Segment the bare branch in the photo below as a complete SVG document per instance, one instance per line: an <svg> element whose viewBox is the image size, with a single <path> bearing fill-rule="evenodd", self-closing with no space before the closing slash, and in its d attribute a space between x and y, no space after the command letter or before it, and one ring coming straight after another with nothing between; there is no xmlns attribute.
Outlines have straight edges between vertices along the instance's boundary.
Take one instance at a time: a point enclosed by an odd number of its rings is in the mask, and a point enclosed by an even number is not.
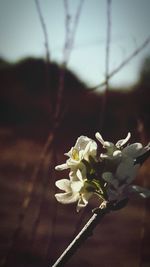
<svg viewBox="0 0 150 267"><path fill-rule="evenodd" d="M64 80L66 67L69 60L69 59L72 49L74 43L75 37L76 32L79 19L80 18L81 10L84 0L80 0L79 6L78 6L72 32L70 29L70 21L71 17L69 13L68 2L67 0L64 0L65 16L65 24L66 34L66 38L64 46L64 55L63 63L60 75L59 81L59 85L57 97L56 107L54 116L54 120L56 123L57 126L60 114L62 99L64 87Z"/></svg>
<svg viewBox="0 0 150 267"><path fill-rule="evenodd" d="M48 35L47 30L43 15L42 14L42 13L39 1L37 0L35 0L35 2L36 6L40 21L44 36L45 43L46 55L47 62L50 62L50 54L49 50Z"/></svg>
<svg viewBox="0 0 150 267"><path fill-rule="evenodd" d="M107 0L107 27L106 31L107 35L106 42L106 48L105 65L105 82L106 80L105 86L105 90L102 99L101 109L100 118L100 123L101 133L102 131L102 130L105 118L106 104L109 87L109 71L110 55L110 51L111 33L111 0Z"/></svg>
<svg viewBox="0 0 150 267"><path fill-rule="evenodd" d="M126 206L128 202L128 198L126 198L118 202L116 201L108 202L104 208L95 208L97 209L93 210L94 214L92 216L79 233L73 240L54 264L52 267L60 267L65 265L68 261L74 254L77 250L83 243L85 241L90 237L93 235L93 231L95 228L100 222L104 216L108 213L112 211L117 211L121 209Z"/></svg>
<svg viewBox="0 0 150 267"><path fill-rule="evenodd" d="M79 5L77 9L76 16L75 17L74 24L71 36L70 45L70 49L72 49L74 42L76 32L79 21L80 16L82 8L84 1L85 0L80 0Z"/></svg>
<svg viewBox="0 0 150 267"><path fill-rule="evenodd" d="M64 4L65 20L65 37L64 50L63 54L64 58L63 60L63 64L65 64L65 61L67 64L67 53L69 49L70 32L70 28L71 16L69 12L68 1L66 0L64 0Z"/></svg>
<svg viewBox="0 0 150 267"><path fill-rule="evenodd" d="M147 39L146 37L146 40L135 50L122 62L117 66L119 67L116 67L113 71L109 73L108 77L107 77L109 80L116 74L124 67L133 59L145 48L147 47L150 42L150 35ZM104 81L98 85L94 87L88 89L91 90L95 90L106 85L106 80Z"/></svg>
<svg viewBox="0 0 150 267"><path fill-rule="evenodd" d="M109 205L108 207L107 207L103 209L99 209L99 212L93 214L93 215L82 229L79 233L73 240L62 254L55 263L52 267L59 267L64 266L64 264L68 262L68 261L76 251L82 245L84 241L90 237L93 233L93 231L96 226L104 216L104 215L110 211Z"/></svg>
<svg viewBox="0 0 150 267"><path fill-rule="evenodd" d="M69 12L68 0L64 0L65 18L66 37L65 41L64 50L64 56L63 65L67 65L67 63L69 59L73 46L76 32L80 16L82 8L82 7L84 0L80 0L75 17L72 30L71 30L70 26L71 16Z"/></svg>
<svg viewBox="0 0 150 267"><path fill-rule="evenodd" d="M110 50L111 34L111 0L107 0L107 33L106 48L106 55L105 70L106 87L106 90L108 90L109 86L109 68L110 54Z"/></svg>

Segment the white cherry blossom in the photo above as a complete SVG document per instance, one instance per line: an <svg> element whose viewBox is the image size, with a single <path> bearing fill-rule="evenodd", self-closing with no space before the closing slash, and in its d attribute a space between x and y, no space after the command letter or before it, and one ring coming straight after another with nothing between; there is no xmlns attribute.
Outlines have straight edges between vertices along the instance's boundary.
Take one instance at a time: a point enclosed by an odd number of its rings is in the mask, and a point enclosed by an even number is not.
<svg viewBox="0 0 150 267"><path fill-rule="evenodd" d="M66 163L59 165L54 168L57 170L62 170L70 168L71 170L75 169L75 170L79 168L79 169L83 169L84 167L84 165L82 161L83 159L87 161L89 161L89 156L95 158L97 151L97 146L96 142L89 138L85 136L80 136L77 140L75 146L71 148L69 152L64 154L70 158L68 159L67 159Z"/></svg>
<svg viewBox="0 0 150 267"><path fill-rule="evenodd" d="M111 158L111 157L115 158L119 158L121 155L121 149L129 140L131 136L130 132L128 133L126 138L124 139L119 140L116 144L113 143L108 141L104 141L100 133L98 131L95 135L95 136L102 145L104 149L105 148L106 149L106 153L101 153L100 157L103 158L109 158L107 157Z"/></svg>
<svg viewBox="0 0 150 267"><path fill-rule="evenodd" d="M132 184L136 176L140 166L138 158L147 152L150 148L150 146L144 147L139 143L127 144L131 136L130 131L125 138L118 141L115 144L108 141L104 141L101 135L97 132L95 136L106 151L98 157L97 152L97 145L95 141L85 136L80 136L77 140L74 147L71 148L69 152L64 155L69 157L64 164L59 165L54 168L58 170L70 169L69 175L69 179L62 179L55 182L56 186L64 192L55 194L56 199L63 204L67 204L77 202L77 211L78 211L87 205L89 200L92 196L94 194L98 195L99 199L105 203L111 201L119 201L128 197L131 193L135 192L144 197L150 197L150 192L149 190Z"/></svg>
<svg viewBox="0 0 150 267"><path fill-rule="evenodd" d="M55 194L57 201L63 204L68 204L76 202L78 202L77 205L77 212L82 208L86 206L88 203L89 198L93 195L93 192L90 192L86 184L87 179L86 178L82 176L82 174L80 170L78 170L76 174L76 178L79 180L75 180L70 177L70 180L66 179L62 179L55 182L57 183L55 183L58 188L66 192L62 193L59 193Z"/></svg>
<svg viewBox="0 0 150 267"><path fill-rule="evenodd" d="M135 159L143 152L144 154L147 150L141 146L143 145L135 143L137 144L130 145L127 150L125 147L122 152L122 156L120 162L117 166L115 171L113 172L105 172L102 174L102 178L107 182L107 189L108 199L111 200L118 200L128 196L132 192L138 192L141 196L146 197L150 196L150 191L137 186L134 186L131 184L135 178L139 169L140 165L141 164L135 164Z"/></svg>

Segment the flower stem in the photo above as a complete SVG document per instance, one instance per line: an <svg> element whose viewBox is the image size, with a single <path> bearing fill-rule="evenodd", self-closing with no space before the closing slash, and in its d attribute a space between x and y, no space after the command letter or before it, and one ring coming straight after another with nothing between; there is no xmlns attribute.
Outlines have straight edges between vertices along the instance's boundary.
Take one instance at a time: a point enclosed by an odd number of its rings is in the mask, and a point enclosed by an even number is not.
<svg viewBox="0 0 150 267"><path fill-rule="evenodd" d="M109 204L104 208L102 209L98 208L92 216L79 233L69 245L62 254L52 266L53 267L60 267L64 266L67 262L73 255L80 246L88 237L92 236L93 232L93 231L96 226L104 216L106 214L111 211L111 207Z"/></svg>

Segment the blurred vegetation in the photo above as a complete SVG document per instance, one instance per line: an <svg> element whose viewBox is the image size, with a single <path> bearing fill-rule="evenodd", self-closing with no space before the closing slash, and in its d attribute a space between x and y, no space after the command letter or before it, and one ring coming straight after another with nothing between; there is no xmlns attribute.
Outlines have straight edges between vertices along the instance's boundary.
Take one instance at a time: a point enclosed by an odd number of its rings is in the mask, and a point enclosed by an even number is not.
<svg viewBox="0 0 150 267"><path fill-rule="evenodd" d="M43 59L27 58L14 64L10 64L1 58L0 63L0 121L1 125L24 126L23 134L39 137L45 136L52 126L54 112L56 104L59 84L59 77L62 69L56 63L46 64ZM113 137L124 136L129 131L133 132L133 136L137 138L139 134L137 130L139 121L143 124L143 127L146 132L147 139L149 136L149 115L150 85L150 56L143 61L139 75L139 82L130 90L117 89L109 90L106 106L106 111L103 129L107 138ZM81 81L70 71L66 69L64 83L64 91L62 101L62 112L64 115L61 124L61 132L66 136L77 136L81 134L93 135L100 127L100 116L102 109L103 94L93 91L88 90L88 86ZM40 130L42 126L42 131Z"/></svg>

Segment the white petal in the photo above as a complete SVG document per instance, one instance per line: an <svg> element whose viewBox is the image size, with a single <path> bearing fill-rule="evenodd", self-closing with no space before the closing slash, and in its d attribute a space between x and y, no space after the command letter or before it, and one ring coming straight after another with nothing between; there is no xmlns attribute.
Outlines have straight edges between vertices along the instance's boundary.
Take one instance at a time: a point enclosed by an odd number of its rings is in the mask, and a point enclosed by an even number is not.
<svg viewBox="0 0 150 267"><path fill-rule="evenodd" d="M143 153L143 147L141 143L136 143L132 144L126 147L122 150L122 153L125 154L130 157L135 158L139 156Z"/></svg>
<svg viewBox="0 0 150 267"><path fill-rule="evenodd" d="M55 167L56 168L54 169L59 171L64 170L69 168L67 164L65 162L64 164L58 165Z"/></svg>
<svg viewBox="0 0 150 267"><path fill-rule="evenodd" d="M75 182L71 182L71 186L72 192L76 193L74 192L80 192L81 188L83 187L84 183L80 181L73 181Z"/></svg>
<svg viewBox="0 0 150 267"><path fill-rule="evenodd" d="M78 181L79 180L76 174L78 172L75 170L71 170L69 174L70 180L73 181Z"/></svg>
<svg viewBox="0 0 150 267"><path fill-rule="evenodd" d="M105 146L103 147L109 149L107 150L112 149L110 150L111 152L113 147L114 149L114 143L107 141L105 141L103 146Z"/></svg>
<svg viewBox="0 0 150 267"><path fill-rule="evenodd" d="M73 148L73 146L68 152L63 155L70 157L71 157Z"/></svg>
<svg viewBox="0 0 150 267"><path fill-rule="evenodd" d="M109 159L111 157L109 155L102 153L100 155L101 160L102 159Z"/></svg>
<svg viewBox="0 0 150 267"><path fill-rule="evenodd" d="M83 196L83 193L79 199L77 206L77 212L81 211L79 210L85 207L88 203L88 199L90 198L92 194L90 193L85 193Z"/></svg>
<svg viewBox="0 0 150 267"><path fill-rule="evenodd" d="M88 203L88 201L85 201L85 198L84 200L81 196L80 198L77 205L77 212L81 211L79 210L85 207Z"/></svg>
<svg viewBox="0 0 150 267"><path fill-rule="evenodd" d="M118 183L117 178L116 180L111 172L105 172L102 174L102 178L108 183L112 185L116 188L118 187Z"/></svg>
<svg viewBox="0 0 150 267"><path fill-rule="evenodd" d="M131 136L131 134L132 133L128 132L127 137L124 139L119 140L116 144L116 147L119 148L123 146L123 145L127 143Z"/></svg>
<svg viewBox="0 0 150 267"><path fill-rule="evenodd" d="M83 179L81 171L78 169L76 173L77 176L80 181L83 181Z"/></svg>
<svg viewBox="0 0 150 267"><path fill-rule="evenodd" d="M55 184L58 188L67 192L70 192L71 191L70 184L71 184L70 180L66 179L62 179L57 181L56 180Z"/></svg>
<svg viewBox="0 0 150 267"><path fill-rule="evenodd" d="M67 157L72 158L73 152L76 151L78 152L78 150L76 146L76 143L74 147L70 147L72 148L66 153L63 155L69 156Z"/></svg>
<svg viewBox="0 0 150 267"><path fill-rule="evenodd" d="M97 152L97 146L96 142L91 139L87 145L83 153L83 156L85 160L88 160L89 159L89 155L95 157Z"/></svg>
<svg viewBox="0 0 150 267"><path fill-rule="evenodd" d="M82 162L76 166L72 167L70 172L69 175L71 181L79 181L79 180L81 181L86 178L86 168L85 166Z"/></svg>
<svg viewBox="0 0 150 267"><path fill-rule="evenodd" d="M113 158L120 158L122 156L122 152L119 150L115 150L113 153Z"/></svg>
<svg viewBox="0 0 150 267"><path fill-rule="evenodd" d="M102 137L100 133L98 131L95 135L95 136L102 145L104 145L104 141L105 142Z"/></svg>
<svg viewBox="0 0 150 267"><path fill-rule="evenodd" d="M150 197L150 190L147 189L139 186L133 185L132 187L131 185L132 191L137 192L141 195L140 196L144 197L142 198L146 198Z"/></svg>
<svg viewBox="0 0 150 267"><path fill-rule="evenodd" d="M79 160L81 161L84 157L84 150L82 148L79 152Z"/></svg>
<svg viewBox="0 0 150 267"><path fill-rule="evenodd" d="M97 145L95 141L85 136L80 136L77 140L77 141L74 148L78 150L79 156L79 160L81 161L84 157L84 159L89 160L89 155L94 156L96 155L97 151Z"/></svg>
<svg viewBox="0 0 150 267"><path fill-rule="evenodd" d="M57 193L59 194L55 194L55 196L58 202L62 203L63 204L68 204L76 202L79 198L79 194L65 193Z"/></svg>
<svg viewBox="0 0 150 267"><path fill-rule="evenodd" d="M73 147L79 151L82 150L84 150L87 145L91 139L86 136L80 136L77 140L75 146Z"/></svg>
<svg viewBox="0 0 150 267"><path fill-rule="evenodd" d="M68 168L72 168L71 169L76 167L80 162L80 160L76 160L72 158L70 158L66 161L67 163Z"/></svg>
<svg viewBox="0 0 150 267"><path fill-rule="evenodd" d="M69 175L71 182L79 181L80 180L78 176L77 177L78 170L76 169L72 170L71 171L69 174ZM82 180L82 179L81 178L81 180Z"/></svg>
<svg viewBox="0 0 150 267"><path fill-rule="evenodd" d="M139 165L134 165L134 161L131 159L129 158L125 160L120 163L118 167L116 172L116 176L118 180L123 181L126 183L131 183L134 179L137 174L138 168L139 170Z"/></svg>

